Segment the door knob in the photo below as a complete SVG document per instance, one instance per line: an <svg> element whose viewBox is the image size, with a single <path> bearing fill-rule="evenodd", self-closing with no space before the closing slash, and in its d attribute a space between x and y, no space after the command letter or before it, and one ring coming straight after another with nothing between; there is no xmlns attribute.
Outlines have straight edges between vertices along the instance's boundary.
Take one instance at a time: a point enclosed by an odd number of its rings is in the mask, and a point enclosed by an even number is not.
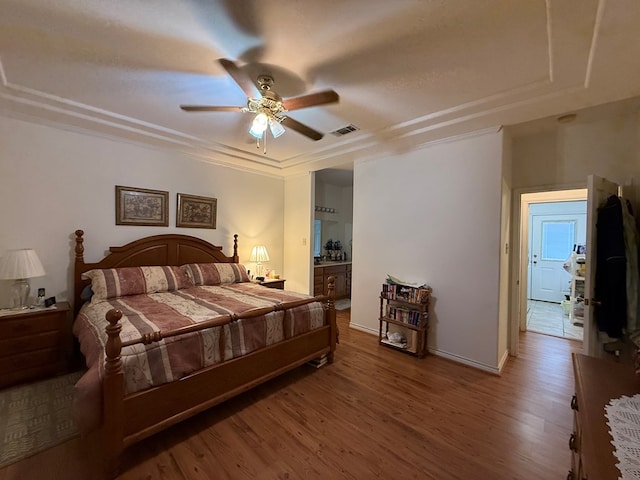
<svg viewBox="0 0 640 480"><path fill-rule="evenodd" d="M591 299L589 302L589 299L585 299L585 306L589 306L590 305L595 307L599 307L602 306L602 302L598 300L594 299Z"/></svg>

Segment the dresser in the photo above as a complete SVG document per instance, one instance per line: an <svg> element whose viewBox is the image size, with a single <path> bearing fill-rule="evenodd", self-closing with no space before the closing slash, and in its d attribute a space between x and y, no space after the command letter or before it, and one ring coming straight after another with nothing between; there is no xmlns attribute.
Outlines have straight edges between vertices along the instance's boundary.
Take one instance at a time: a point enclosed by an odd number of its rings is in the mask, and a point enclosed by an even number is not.
<svg viewBox="0 0 640 480"><path fill-rule="evenodd" d="M71 319L69 303L61 302L54 307L7 314L3 312L0 316L0 389L16 384L66 373L69 371L73 342L71 330Z"/></svg>
<svg viewBox="0 0 640 480"><path fill-rule="evenodd" d="M619 363L609 359L600 359L579 354L573 354L573 362L575 382L575 394L571 402L571 407L574 412L574 430L569 439L569 445L572 455L571 469L567 478L573 480L615 480L619 478L620 473L616 466L617 460L614 454L614 449L605 414L605 407L611 399L618 398L624 395L630 396L640 393L640 377L635 374L630 363Z"/></svg>

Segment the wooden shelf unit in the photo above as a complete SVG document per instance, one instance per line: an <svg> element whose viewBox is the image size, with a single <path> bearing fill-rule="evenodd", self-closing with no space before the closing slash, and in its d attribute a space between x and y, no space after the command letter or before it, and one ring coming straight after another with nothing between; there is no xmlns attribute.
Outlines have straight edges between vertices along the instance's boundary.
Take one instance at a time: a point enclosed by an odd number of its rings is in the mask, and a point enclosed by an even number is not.
<svg viewBox="0 0 640 480"><path fill-rule="evenodd" d="M585 258L585 254L572 254L571 259L571 264L572 278L570 282L570 307L569 312L570 322L574 325L583 325L584 317L584 295L585 285L584 268L580 267L584 264Z"/></svg>
<svg viewBox="0 0 640 480"><path fill-rule="evenodd" d="M379 334L379 344L423 358L427 353L428 322L431 287L422 288L403 287L404 294L386 289L385 284L380 295ZM406 340L402 343L396 343L389 340L389 333L399 332Z"/></svg>

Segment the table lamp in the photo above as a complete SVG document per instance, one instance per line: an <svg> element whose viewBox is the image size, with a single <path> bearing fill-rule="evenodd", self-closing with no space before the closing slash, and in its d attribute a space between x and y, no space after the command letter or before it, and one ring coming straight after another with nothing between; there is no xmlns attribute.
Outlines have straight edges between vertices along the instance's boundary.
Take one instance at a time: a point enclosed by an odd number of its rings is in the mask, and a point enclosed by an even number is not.
<svg viewBox="0 0 640 480"><path fill-rule="evenodd" d="M257 276L262 276L262 262L267 262L270 260L268 252L264 245L257 245L252 248L250 256L249 261L256 263L256 272Z"/></svg>
<svg viewBox="0 0 640 480"><path fill-rule="evenodd" d="M15 306L21 308L28 308L27 302L29 297L30 289L29 278L44 276L46 273L34 249L18 249L8 251L5 256L0 259L0 279L10 279L15 280L12 289L12 299Z"/></svg>

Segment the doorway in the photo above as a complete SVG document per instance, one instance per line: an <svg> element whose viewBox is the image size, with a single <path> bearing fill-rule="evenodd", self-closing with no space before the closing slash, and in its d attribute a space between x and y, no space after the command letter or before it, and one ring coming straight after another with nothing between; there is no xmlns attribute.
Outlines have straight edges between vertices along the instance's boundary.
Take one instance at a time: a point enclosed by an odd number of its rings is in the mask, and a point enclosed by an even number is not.
<svg viewBox="0 0 640 480"><path fill-rule="evenodd" d="M577 340L583 340L582 324L569 315L572 304L570 300L572 274L568 268L571 254L576 244L585 244L587 189L573 189L520 194L520 277L522 281L520 285L520 298L524 300L518 310L520 330L550 335Z"/></svg>

